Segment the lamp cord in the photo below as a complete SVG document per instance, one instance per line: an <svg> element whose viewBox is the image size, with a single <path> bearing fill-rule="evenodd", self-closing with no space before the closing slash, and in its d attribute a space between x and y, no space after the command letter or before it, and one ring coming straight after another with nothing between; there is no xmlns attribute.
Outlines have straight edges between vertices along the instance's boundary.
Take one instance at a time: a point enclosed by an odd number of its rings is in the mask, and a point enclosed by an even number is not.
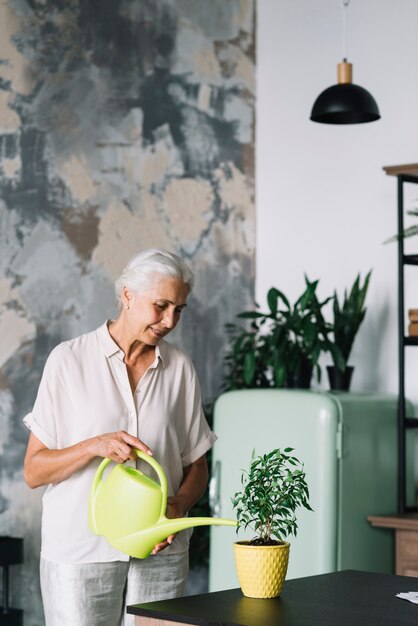
<svg viewBox="0 0 418 626"><path fill-rule="evenodd" d="M343 16L343 42L342 57L344 62L348 61L347 60L347 54L346 50L347 46L347 9L350 2L350 0L342 0Z"/></svg>

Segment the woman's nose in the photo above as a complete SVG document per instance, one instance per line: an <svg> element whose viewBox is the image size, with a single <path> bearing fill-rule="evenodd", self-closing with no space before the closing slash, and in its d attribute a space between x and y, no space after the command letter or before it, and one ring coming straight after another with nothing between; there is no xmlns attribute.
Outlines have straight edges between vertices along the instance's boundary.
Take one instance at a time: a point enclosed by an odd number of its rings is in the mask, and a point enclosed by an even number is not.
<svg viewBox="0 0 418 626"><path fill-rule="evenodd" d="M175 326L177 322L174 311L165 311L165 316L164 314L163 322L164 326L168 329L173 329Z"/></svg>

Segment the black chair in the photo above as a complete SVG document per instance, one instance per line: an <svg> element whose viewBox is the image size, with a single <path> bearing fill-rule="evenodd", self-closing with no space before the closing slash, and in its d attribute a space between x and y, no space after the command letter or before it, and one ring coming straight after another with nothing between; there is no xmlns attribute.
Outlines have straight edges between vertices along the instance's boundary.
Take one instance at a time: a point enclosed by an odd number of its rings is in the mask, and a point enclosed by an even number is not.
<svg viewBox="0 0 418 626"><path fill-rule="evenodd" d="M23 561L23 539L14 537L0 536L0 565L3 569L3 583L2 587L3 605L0 609L0 626L23 626L23 610L9 607L9 566L22 563Z"/></svg>

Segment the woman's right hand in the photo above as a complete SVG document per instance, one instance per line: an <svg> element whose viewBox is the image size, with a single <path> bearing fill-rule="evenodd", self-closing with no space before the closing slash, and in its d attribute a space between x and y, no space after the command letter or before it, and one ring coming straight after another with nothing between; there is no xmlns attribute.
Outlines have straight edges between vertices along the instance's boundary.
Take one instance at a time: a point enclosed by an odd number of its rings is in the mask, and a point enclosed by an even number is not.
<svg viewBox="0 0 418 626"><path fill-rule="evenodd" d="M137 457L135 449L139 449L149 455L153 454L149 447L136 437L122 430L116 432L108 433L98 436L92 440L92 445L96 456L106 457L111 459L117 463L123 463L128 460L136 461Z"/></svg>
<svg viewBox="0 0 418 626"><path fill-rule="evenodd" d="M60 449L48 449L32 432L30 435L24 463L24 478L29 487L34 488L44 485L63 481L90 464L92 460L98 457L107 457L118 463L122 463L129 459L134 461L138 458L134 449L137 448L152 456L150 448L136 437L124 431L119 431L112 433L107 433L85 440L66 448Z"/></svg>

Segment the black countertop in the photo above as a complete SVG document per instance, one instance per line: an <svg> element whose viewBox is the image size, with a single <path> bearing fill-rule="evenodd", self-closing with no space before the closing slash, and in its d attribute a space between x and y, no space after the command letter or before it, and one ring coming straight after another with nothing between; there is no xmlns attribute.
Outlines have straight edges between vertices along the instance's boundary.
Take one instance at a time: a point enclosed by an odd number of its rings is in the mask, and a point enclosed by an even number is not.
<svg viewBox="0 0 418 626"><path fill-rule="evenodd" d="M239 589L235 589L131 606L127 609L129 613L150 618L170 620L176 622L205 626L418 626L418 606L396 597L398 592L418 591L418 578L398 576L348 570L346 571L290 580L286 581L281 597L270 599L256 599L246 598Z"/></svg>

